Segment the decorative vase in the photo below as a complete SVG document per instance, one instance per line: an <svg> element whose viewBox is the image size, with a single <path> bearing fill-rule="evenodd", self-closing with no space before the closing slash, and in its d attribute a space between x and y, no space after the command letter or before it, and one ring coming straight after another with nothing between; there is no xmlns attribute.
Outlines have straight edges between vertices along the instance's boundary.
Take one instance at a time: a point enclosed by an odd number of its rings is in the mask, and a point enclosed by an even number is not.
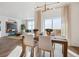
<svg viewBox="0 0 79 59"><path fill-rule="evenodd" d="M52 34L50 33L54 30L50 29L45 29L46 31L46 33L48 36Z"/></svg>

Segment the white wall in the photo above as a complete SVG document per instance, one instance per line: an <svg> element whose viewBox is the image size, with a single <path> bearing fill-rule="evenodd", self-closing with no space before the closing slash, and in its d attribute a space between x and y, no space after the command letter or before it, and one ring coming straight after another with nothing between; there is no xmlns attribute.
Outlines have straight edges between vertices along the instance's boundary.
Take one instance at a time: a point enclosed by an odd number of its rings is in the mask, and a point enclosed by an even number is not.
<svg viewBox="0 0 79 59"><path fill-rule="evenodd" d="M71 23L71 27L70 25L71 33L71 38L70 42L71 40L71 45L74 46L78 46L79 48L79 3L72 3L70 6L71 13L70 11L71 15L71 21L70 19Z"/></svg>

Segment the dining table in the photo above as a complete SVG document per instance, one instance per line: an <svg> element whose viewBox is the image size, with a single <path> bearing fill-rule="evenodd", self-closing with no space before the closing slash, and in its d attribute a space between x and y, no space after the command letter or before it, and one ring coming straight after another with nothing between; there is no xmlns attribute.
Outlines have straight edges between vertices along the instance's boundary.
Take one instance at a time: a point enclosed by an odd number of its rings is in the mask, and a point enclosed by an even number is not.
<svg viewBox="0 0 79 59"><path fill-rule="evenodd" d="M52 44L55 43L61 44L62 45L62 49L63 57L67 57L68 50L67 52L68 48L68 43L67 39L61 36L50 36L50 37ZM21 57L24 55L25 51L25 46L23 40L24 40L24 36L20 36L23 38L21 38L22 46L22 52L20 56ZM37 39L38 42L39 40L39 38L34 38L36 40Z"/></svg>

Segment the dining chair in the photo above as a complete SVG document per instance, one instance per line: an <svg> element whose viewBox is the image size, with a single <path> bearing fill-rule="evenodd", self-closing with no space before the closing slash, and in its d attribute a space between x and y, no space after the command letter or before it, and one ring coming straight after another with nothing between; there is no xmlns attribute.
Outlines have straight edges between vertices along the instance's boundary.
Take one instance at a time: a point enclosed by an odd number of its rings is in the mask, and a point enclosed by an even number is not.
<svg viewBox="0 0 79 59"><path fill-rule="evenodd" d="M54 52L51 40L50 41L50 36L40 36L39 39L39 49L45 51L50 52L50 57L54 56Z"/></svg>
<svg viewBox="0 0 79 59"><path fill-rule="evenodd" d="M24 41L23 42L25 43L23 44L27 46L25 47L29 46L27 47L31 47L31 52L32 54L31 55L33 58L34 54L34 48L35 46L34 39L33 35L24 35Z"/></svg>

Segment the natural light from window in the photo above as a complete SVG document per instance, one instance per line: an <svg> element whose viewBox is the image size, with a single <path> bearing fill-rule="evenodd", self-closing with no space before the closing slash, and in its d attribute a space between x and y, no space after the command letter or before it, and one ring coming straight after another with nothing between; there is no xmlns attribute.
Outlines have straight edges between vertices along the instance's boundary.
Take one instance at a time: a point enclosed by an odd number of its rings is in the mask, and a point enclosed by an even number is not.
<svg viewBox="0 0 79 59"><path fill-rule="evenodd" d="M61 18L55 18L51 19L45 19L44 25L44 29L48 28L52 29L50 28L55 29L61 29Z"/></svg>
<svg viewBox="0 0 79 59"><path fill-rule="evenodd" d="M54 18L53 21L53 29L61 29L61 18Z"/></svg>
<svg viewBox="0 0 79 59"><path fill-rule="evenodd" d="M35 29L34 28L34 20L28 20L27 25L28 25L28 29L31 30Z"/></svg>

